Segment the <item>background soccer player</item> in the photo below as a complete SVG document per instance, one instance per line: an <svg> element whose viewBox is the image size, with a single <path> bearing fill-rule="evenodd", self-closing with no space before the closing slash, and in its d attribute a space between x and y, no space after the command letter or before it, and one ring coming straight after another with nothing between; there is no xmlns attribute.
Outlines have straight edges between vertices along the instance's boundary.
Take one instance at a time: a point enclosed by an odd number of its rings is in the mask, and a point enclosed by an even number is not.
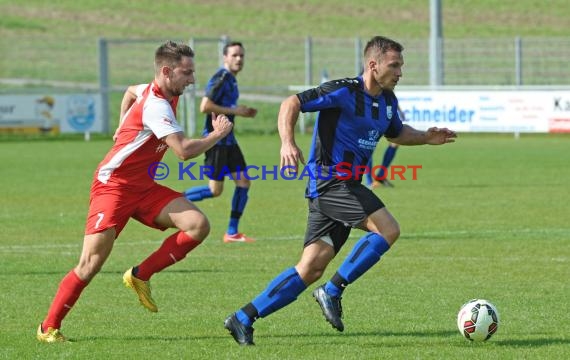
<svg viewBox="0 0 570 360"><path fill-rule="evenodd" d="M248 201L248 192L252 182L243 174L237 175L245 169L246 165L242 152L232 131L228 136L221 140L205 154L205 165L213 167L213 172L208 185L193 187L184 192L188 200L195 201L219 196L223 193L224 175L230 174L236 185L232 200L230 218L227 230L223 238L224 242L254 242L253 238L248 237L238 231L239 222ZM230 42L223 47L223 60L224 66L215 73L207 84L206 91L200 106L200 111L206 114L206 120L203 135L208 135L212 130L212 120L211 113L226 114L233 124L235 116L249 117L253 118L258 113L256 109L237 104L239 93L236 76L243 69L245 58L245 51L241 42Z"/></svg>
<svg viewBox="0 0 570 360"><path fill-rule="evenodd" d="M159 47L155 54L155 77L153 83L128 88L123 98L122 109L128 109L116 134L116 141L96 170L91 189L89 209L82 251L78 265L63 278L47 314L37 331L37 339L42 342L60 342L66 340L59 329L64 318L77 301L83 290L99 271L110 254L115 240L131 217L150 227L159 229L176 228L178 231L166 238L159 248L137 266L127 270L123 277L125 284L134 290L143 306L153 312L159 311L151 295L149 280L152 275L181 260L205 239L211 229L205 215L179 192L157 184L149 174L150 166L160 161L169 147L182 161L192 158L204 152L229 133L233 125L225 115L218 115L212 122L212 131L202 139L186 139L176 119L176 109L179 97L187 86L194 83L194 53L189 46L168 41Z"/></svg>
<svg viewBox="0 0 570 360"><path fill-rule="evenodd" d="M340 163L351 163L353 167L366 165L382 135L386 136L389 141L403 145L442 144L453 142L457 134L447 129L431 128L424 132L403 124L397 114L398 103L393 91L402 74L403 58L403 48L398 42L377 35L368 42L364 50L364 71L362 76L331 81L318 87L289 97L282 102L278 118L278 126L281 139L281 167L297 169L299 161L304 163L302 152L295 142L294 129L300 111L307 112L319 111L316 122L307 166L316 173L317 168L330 169L333 176L309 180L306 189L309 208L309 215L302 256L296 266L287 269L277 276L262 293L225 320L225 327L240 345L253 345L253 322L260 317L265 317L291 303L311 284L320 278L328 265L345 243L353 226L367 232L358 240L351 252L334 275L326 284L316 288L313 294L320 306L327 321L340 331L345 330L341 318L341 296L346 287L371 268L396 241L400 234L399 225L380 199L357 179L340 179L334 167Z"/></svg>

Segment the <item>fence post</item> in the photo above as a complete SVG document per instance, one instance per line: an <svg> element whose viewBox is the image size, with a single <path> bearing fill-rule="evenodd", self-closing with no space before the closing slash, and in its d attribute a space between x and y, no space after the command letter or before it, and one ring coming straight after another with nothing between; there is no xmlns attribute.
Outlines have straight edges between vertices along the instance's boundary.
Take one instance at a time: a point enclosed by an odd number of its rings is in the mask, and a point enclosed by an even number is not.
<svg viewBox="0 0 570 360"><path fill-rule="evenodd" d="M522 40L520 36L516 36L515 39L515 84L520 87L523 83L522 74Z"/></svg>
<svg viewBox="0 0 570 360"><path fill-rule="evenodd" d="M228 44L230 41L230 37L226 35L222 35L220 38L218 45L219 57L219 67L223 67L224 66L224 62L223 58L224 54L223 55L223 50L226 44Z"/></svg>
<svg viewBox="0 0 570 360"><path fill-rule="evenodd" d="M104 134L109 134L110 123L109 112L109 82L108 59L108 44L106 38L99 38L98 41L99 67L99 92L101 95L102 102L101 106L102 110L103 130Z"/></svg>
<svg viewBox="0 0 570 360"><path fill-rule="evenodd" d="M312 39L309 35L305 41L305 85L310 86L313 84L312 79Z"/></svg>
<svg viewBox="0 0 570 360"><path fill-rule="evenodd" d="M312 38L309 36L307 36L305 42L305 85L308 87L313 85L312 77ZM301 113L299 120L299 125L301 134L305 134L306 128L305 122L306 118L305 114Z"/></svg>
<svg viewBox="0 0 570 360"><path fill-rule="evenodd" d="M360 37L356 37L354 41L355 41L354 45L355 55L355 76L358 76L363 71L362 56L362 48L361 41Z"/></svg>
<svg viewBox="0 0 570 360"><path fill-rule="evenodd" d="M185 131L189 137L193 136L196 131L197 122L196 105L196 86L197 85L193 84L189 86L187 91L185 91L184 98L187 102L187 113L185 117L185 122L184 127ZM195 39L191 38L188 43L191 49L195 52Z"/></svg>
<svg viewBox="0 0 570 360"><path fill-rule="evenodd" d="M430 3L430 74L430 85L433 87L438 87L443 85L443 50L442 52L443 45L441 13L441 0L431 0Z"/></svg>

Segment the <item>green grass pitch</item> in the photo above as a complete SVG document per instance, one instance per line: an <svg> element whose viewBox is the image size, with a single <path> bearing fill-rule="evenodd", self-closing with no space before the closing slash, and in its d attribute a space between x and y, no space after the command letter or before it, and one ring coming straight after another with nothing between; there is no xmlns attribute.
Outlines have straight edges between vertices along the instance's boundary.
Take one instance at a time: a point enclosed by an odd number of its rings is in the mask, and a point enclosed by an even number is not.
<svg viewBox="0 0 570 360"><path fill-rule="evenodd" d="M228 183L222 197L197 204L211 219L212 231L207 241L180 263L156 275L151 281L160 311L151 315L139 305L133 293L122 285L121 274L152 252L166 235L132 221L118 239L112 255L63 323L63 332L74 343L50 345L37 343L34 332L45 314L61 278L76 264L80 252L90 184L95 167L110 146L111 140L19 141L0 142L1 240L0 359L199 359L253 358L268 359L463 359L562 359L570 356L569 274L570 242L569 211L569 136L523 135L518 140L509 135L460 135L457 143L439 147L400 147L394 164L422 166L417 180L395 180L396 188L375 190L401 224L402 237L374 268L347 289L343 300L346 331L339 334L325 322L310 292L320 281L304 292L294 304L256 323L255 347L239 348L223 327L224 318L258 294L277 273L296 263L301 252L306 216L303 181L255 181L250 192L250 200L239 229L259 239L255 244L224 244L221 240L227 221L233 185ZM485 298L497 305L502 321L498 331L488 343L474 344L462 338L455 326L456 314L462 304L472 298ZM278 165L279 136L242 135L238 137L249 165ZM362 232L354 230L348 243L326 271L322 281L330 277ZM204 182L180 181L172 177L160 182L181 190ZM299 142L308 156L309 136L299 136ZM174 167L177 161L170 153L165 160ZM385 143L381 143L376 154L379 163Z"/></svg>

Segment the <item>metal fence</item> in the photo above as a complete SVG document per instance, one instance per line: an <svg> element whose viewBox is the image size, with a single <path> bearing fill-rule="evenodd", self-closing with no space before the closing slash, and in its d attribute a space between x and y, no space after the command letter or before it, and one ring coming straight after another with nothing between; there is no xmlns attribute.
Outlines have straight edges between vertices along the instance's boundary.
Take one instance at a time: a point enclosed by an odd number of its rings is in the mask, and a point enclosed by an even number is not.
<svg viewBox="0 0 570 360"><path fill-rule="evenodd" d="M441 71L444 85L505 86L538 85L570 85L570 38L495 38L486 40L474 38L470 39L444 39L443 44L443 62ZM240 77L240 86L244 89L258 89L272 92L286 89L291 85L310 85L319 83L322 72L326 72L331 79L357 75L361 68L362 52L366 39L342 39L306 38L289 40L261 39L240 39L245 44L247 57L246 67ZM152 66L153 51L159 41L140 41L117 40L109 42L109 68L113 75L110 84L127 84L148 74ZM404 74L400 86L429 86L429 39L405 39L400 41L405 45L404 57L405 61ZM198 78L197 87L201 87L220 64L221 45L227 38L199 39L189 40L196 52L197 74Z"/></svg>
<svg viewBox="0 0 570 360"><path fill-rule="evenodd" d="M81 38L67 38L57 42L38 42L37 38L18 37L18 39L0 38L2 53L0 60L0 79L26 79L32 82L55 81L82 84L98 84L104 59L100 56L100 42L107 43L109 84L113 87L147 80L152 75L153 55L155 48L166 39L122 39L94 41ZM443 85L505 86L524 85L570 85L570 37L554 38L525 37L521 38L489 38L443 39ZM240 78L240 86L244 88L282 89L292 84L315 84L319 82L321 72L326 70L331 78L336 78L356 75L360 65L361 50L367 39L351 38L283 38L279 39L255 38L243 38L247 56L246 66ZM429 86L429 39L421 39L398 39L404 46L404 75L400 84L406 86ZM219 43L225 38L204 38L182 39L177 39L193 44L196 52L197 64L198 88L206 82L219 63Z"/></svg>
<svg viewBox="0 0 570 360"><path fill-rule="evenodd" d="M104 95L125 90L126 85L152 81L154 50L166 39L101 39L96 42L79 38L67 38L55 43L40 43L34 38L19 37L15 47L12 40L5 38L0 39L0 45L3 50L0 62L0 82L29 85L22 91L33 92L33 87L48 84L61 88L80 88L101 91ZM444 39L442 44L443 54L441 68L443 86L526 86L531 85L570 86L570 37L556 38L526 38L490 38ZM246 65L239 79L241 92L283 96L289 92L292 85L302 86L318 84L324 72L332 79L357 75L360 70L362 49L368 39L352 38L240 38L246 49ZM428 86L430 82L429 39L405 39L396 39L405 46L403 76L398 87L415 86ZM196 53L197 81L195 89L202 89L216 68L220 66L221 46L227 38L207 38L177 39L191 44Z"/></svg>

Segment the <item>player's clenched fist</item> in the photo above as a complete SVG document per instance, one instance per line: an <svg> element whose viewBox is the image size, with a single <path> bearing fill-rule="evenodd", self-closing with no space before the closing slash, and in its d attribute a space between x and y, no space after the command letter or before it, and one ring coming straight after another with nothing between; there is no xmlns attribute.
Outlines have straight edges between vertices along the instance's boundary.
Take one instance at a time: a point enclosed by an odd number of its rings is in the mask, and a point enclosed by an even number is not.
<svg viewBox="0 0 570 360"><path fill-rule="evenodd" d="M212 113L212 125L214 129L214 131L216 131L225 135L229 133L232 129L233 127L233 123L229 121L228 117L224 114L220 114L216 116L216 114Z"/></svg>

